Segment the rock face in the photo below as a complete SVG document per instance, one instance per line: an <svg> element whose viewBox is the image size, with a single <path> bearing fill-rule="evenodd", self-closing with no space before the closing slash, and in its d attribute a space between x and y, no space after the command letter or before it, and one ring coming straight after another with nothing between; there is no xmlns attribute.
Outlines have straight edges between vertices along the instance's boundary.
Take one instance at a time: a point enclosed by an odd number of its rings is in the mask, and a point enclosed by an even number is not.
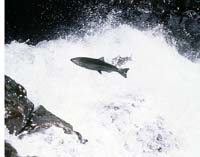
<svg viewBox="0 0 200 157"><path fill-rule="evenodd" d="M17 135L21 132L26 125L28 120L30 119L34 106L27 98L26 89L25 91L24 87L17 83L9 77L7 76L5 76L5 124L9 131L9 133Z"/></svg>
<svg viewBox="0 0 200 157"><path fill-rule="evenodd" d="M12 147L9 143L5 142L5 157L18 157L16 149Z"/></svg>
<svg viewBox="0 0 200 157"><path fill-rule="evenodd" d="M14 80L7 76L5 76L5 124L10 134L18 135L19 138L22 138L28 134L30 134L44 130L50 128L51 126L55 126L63 129L66 134L73 134L77 135L77 137L80 143L84 144L88 141L87 140L82 138L82 135L78 132L73 130L73 129L72 125L59 118L58 117L47 110L42 106L39 106L34 112L34 105L27 97L27 93L24 87L21 85L15 82ZM12 146L7 143L6 144L6 157L17 157L17 152Z"/></svg>
<svg viewBox="0 0 200 157"><path fill-rule="evenodd" d="M39 108L34 111L31 118L27 124L25 129L24 130L24 131L28 131L28 133L33 133L39 131L43 129L46 129L54 125L55 126L56 126L63 129L65 133L70 134L74 133L73 132L73 126L68 123L67 123L56 116L50 112L46 110L43 106L39 106Z"/></svg>

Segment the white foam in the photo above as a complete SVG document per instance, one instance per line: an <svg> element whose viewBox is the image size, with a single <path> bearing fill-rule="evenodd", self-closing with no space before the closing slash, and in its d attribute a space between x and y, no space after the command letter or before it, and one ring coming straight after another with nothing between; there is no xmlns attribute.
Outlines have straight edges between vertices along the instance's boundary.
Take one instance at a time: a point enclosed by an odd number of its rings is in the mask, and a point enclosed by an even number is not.
<svg viewBox="0 0 200 157"><path fill-rule="evenodd" d="M14 145L21 155L35 155L43 157L47 156L58 157L70 156L77 157L103 157L130 157L164 156L169 157L197 157L200 138L199 129L200 131L200 96L199 92L200 86L199 82L200 78L200 64L194 63L179 55L176 49L172 46L168 45L162 35L153 35L154 31L146 31L142 32L126 25L121 26L103 31L92 36L88 36L78 41L72 41L68 39L62 39L42 42L35 46L30 46L24 43L13 42L10 44L6 45L6 74L10 76L27 89L29 99L34 102L35 106L42 104L50 111L68 122L88 140L87 145L82 145L76 142L68 142L66 135L54 130L46 131L45 134L39 134L32 135L20 140L12 136L6 135L6 138ZM75 65L69 59L79 56L85 56L97 58L104 56L107 62L111 62L111 59L119 55L124 56L132 56L132 61L128 62L124 67L130 67L127 80L117 73L104 73L101 75L97 72L88 70ZM162 137L161 142L154 140L159 133ZM52 138L51 143L47 143L45 138ZM57 139L66 141L66 143L59 143ZM162 151L155 150L162 145Z"/></svg>

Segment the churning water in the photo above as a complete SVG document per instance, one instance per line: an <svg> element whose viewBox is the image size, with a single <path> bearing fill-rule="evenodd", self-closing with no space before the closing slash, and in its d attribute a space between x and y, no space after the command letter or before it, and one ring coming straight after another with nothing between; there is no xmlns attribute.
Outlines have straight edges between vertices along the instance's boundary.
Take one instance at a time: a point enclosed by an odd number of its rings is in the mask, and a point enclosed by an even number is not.
<svg viewBox="0 0 200 157"><path fill-rule="evenodd" d="M73 125L74 129L80 132L84 138L88 139L87 144L80 144L73 135L65 135L61 129L52 127L44 132L37 133L26 136L21 140L12 135L6 134L6 140L12 144L18 151L20 156L33 155L43 157L141 157L186 157L190 156L195 157L199 156L200 134L200 82L200 64L191 62L179 54L174 46L167 44L162 34L156 33L152 30L148 31L140 31L127 25L122 25L116 28L112 28L108 26L90 36L74 40L70 38L47 41L42 41L35 46L31 46L24 43L12 42L11 44L7 44L5 49L6 69L6 74L24 86L27 90L29 99L34 103L36 107L41 104L50 111L67 122ZM101 76L98 72L88 70L80 67L72 63L69 59L80 56L99 58L103 56L107 62L111 63L113 58L119 56L132 58L121 67L129 67L128 76L126 79L117 73L103 73Z"/></svg>

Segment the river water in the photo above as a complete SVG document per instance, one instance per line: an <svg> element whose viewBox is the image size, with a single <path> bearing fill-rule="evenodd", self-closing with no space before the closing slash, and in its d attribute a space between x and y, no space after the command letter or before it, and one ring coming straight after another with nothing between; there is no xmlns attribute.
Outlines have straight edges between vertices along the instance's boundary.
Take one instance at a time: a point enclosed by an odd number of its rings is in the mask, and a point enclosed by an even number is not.
<svg viewBox="0 0 200 157"><path fill-rule="evenodd" d="M174 45L167 43L161 32L154 30L140 31L128 25L120 25L114 28L107 24L99 30L83 37L74 39L73 37L66 36L66 38L41 42L34 46L29 45L13 41L5 46L5 69L6 74L25 87L27 91L29 99L37 106L42 105L50 111L67 122L73 125L74 129L80 132L84 138L88 139L87 144L80 144L75 136L63 134L62 129L52 127L45 131L26 136L22 140L6 132L6 140L13 145L21 156L32 155L43 157L134 157L186 157L190 156L195 157L199 157L200 133L200 91L200 64L192 62L179 54ZM80 56L96 58L104 57L106 62L112 63L112 59L118 56L132 58L120 67L123 68L130 68L125 79L116 72L109 73L103 72L101 76L98 72L85 69L73 64L69 59Z"/></svg>

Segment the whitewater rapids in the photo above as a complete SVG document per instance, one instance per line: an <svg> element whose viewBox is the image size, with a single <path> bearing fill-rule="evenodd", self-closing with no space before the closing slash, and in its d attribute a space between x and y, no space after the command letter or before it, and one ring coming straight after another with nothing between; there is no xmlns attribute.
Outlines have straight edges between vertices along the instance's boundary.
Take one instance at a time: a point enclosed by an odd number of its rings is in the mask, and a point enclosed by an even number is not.
<svg viewBox="0 0 200 157"><path fill-rule="evenodd" d="M122 25L116 28L107 27L101 31L89 36L74 40L70 38L47 41L43 41L34 46L27 45L26 43L19 43L14 41L5 46L5 70L6 74L25 87L27 91L29 99L34 103L36 107L41 104L48 110L73 125L74 129L80 132L89 141L84 145L79 143L76 138L71 135L64 134L62 130L54 127L47 130L45 132L32 134L20 139L6 133L6 140L13 145L21 156L32 155L43 157L144 157L186 157L190 156L195 157L199 157L200 133L200 82L200 64L191 62L179 54L174 46L168 44L161 33L156 33L152 30L148 31L140 31L127 25ZM104 73L101 75L97 72L88 70L75 65L69 59L80 56L97 58L104 57L107 62L111 63L112 59L120 55L122 57L130 57L133 59L122 66L130 68L126 79L121 76L117 73Z"/></svg>

